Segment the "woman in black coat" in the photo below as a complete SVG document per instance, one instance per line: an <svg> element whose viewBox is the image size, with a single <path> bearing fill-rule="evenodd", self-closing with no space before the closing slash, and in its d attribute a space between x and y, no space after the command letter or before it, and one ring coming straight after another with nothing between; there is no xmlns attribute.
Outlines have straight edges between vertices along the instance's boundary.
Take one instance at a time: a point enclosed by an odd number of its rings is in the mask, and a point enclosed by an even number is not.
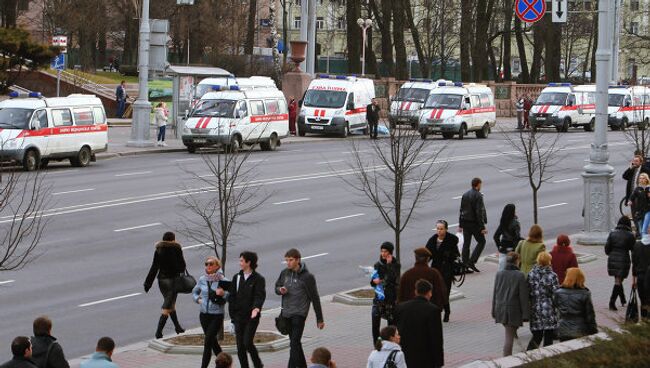
<svg viewBox="0 0 650 368"><path fill-rule="evenodd" d="M650 244L645 244L641 241L638 241L634 247L632 259L633 288L636 288L639 294L641 310L641 317L647 320L650 309Z"/></svg>
<svg viewBox="0 0 650 368"><path fill-rule="evenodd" d="M427 241L426 248L432 253L431 262L431 267L437 269L441 274L444 280L447 290L447 301L451 290L451 285L454 278L454 262L460 255L458 248L458 244L459 240L457 236L448 232L448 223L444 220L439 220L436 224L436 233ZM443 322L449 322L450 306L448 302L444 306L444 313Z"/></svg>
<svg viewBox="0 0 650 368"><path fill-rule="evenodd" d="M499 225L493 237L499 253L499 259L498 270L500 271L505 269L506 263L506 258L507 254L515 249L520 240L523 240L520 233L520 224L516 215L516 208L514 204L507 204L503 210Z"/></svg>
<svg viewBox="0 0 650 368"><path fill-rule="evenodd" d="M168 318L171 317L173 323L177 334L185 331L179 323L175 308L177 293L174 289L174 279L186 270L186 265L180 244L175 241L175 234L172 232L166 232L163 236L163 240L156 244L153 260L148 274L144 283L144 290L148 293L157 275L160 292L163 296L163 302L161 314L155 336L157 338L163 338L162 331Z"/></svg>
<svg viewBox="0 0 650 368"><path fill-rule="evenodd" d="M617 298L620 298L622 305L626 305L625 293L623 285L623 280L628 277L631 263L630 254L635 244L636 240L631 228L631 220L626 216L621 216L615 229L609 235L605 247L605 252L608 256L607 267L608 271L608 275L615 278L615 283L610 298L609 305L609 309L613 311L617 310L615 303Z"/></svg>
<svg viewBox="0 0 650 368"><path fill-rule="evenodd" d="M559 317L559 325L557 331L557 335L560 341L564 341L598 333L595 314L590 291L585 285L585 277L583 272L578 268L569 268L564 281L560 288L554 290L554 303L558 311Z"/></svg>

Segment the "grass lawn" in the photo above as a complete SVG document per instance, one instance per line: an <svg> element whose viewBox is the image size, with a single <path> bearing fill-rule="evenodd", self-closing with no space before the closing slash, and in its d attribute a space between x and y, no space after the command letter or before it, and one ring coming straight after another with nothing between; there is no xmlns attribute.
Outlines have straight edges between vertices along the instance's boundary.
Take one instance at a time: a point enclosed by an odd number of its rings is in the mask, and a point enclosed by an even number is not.
<svg viewBox="0 0 650 368"><path fill-rule="evenodd" d="M80 77L90 80L98 84L119 84L121 80L125 80L128 83L138 83L138 76L124 76L119 73L114 72L110 72L98 71L94 74L72 69L66 69L67 72L77 75ZM56 76L56 71L52 69L44 69L43 71Z"/></svg>

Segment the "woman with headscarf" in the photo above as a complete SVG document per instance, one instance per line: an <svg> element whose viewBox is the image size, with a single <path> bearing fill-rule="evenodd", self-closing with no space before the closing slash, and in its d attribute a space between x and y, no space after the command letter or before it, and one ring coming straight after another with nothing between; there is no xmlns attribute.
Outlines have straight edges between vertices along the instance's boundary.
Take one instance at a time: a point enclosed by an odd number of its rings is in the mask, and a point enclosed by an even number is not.
<svg viewBox="0 0 650 368"><path fill-rule="evenodd" d="M556 243L550 253L552 257L551 261L553 270L558 277L558 280L560 284L564 281L567 269L573 267L578 267L577 258L570 244L570 239L566 234L561 234L556 238Z"/></svg>

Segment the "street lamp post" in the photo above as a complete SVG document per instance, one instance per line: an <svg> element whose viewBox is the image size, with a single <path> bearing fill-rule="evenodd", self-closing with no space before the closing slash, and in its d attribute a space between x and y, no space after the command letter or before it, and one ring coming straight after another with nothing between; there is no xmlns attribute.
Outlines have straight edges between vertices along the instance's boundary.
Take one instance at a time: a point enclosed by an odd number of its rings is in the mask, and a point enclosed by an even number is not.
<svg viewBox="0 0 650 368"><path fill-rule="evenodd" d="M148 99L148 84L149 53L150 39L149 10L149 0L143 0L142 18L141 18L139 34L139 51L138 55L139 93L137 100L133 103L133 115L131 133L131 140L127 142L127 146L136 147L149 147L155 145L149 140L150 134L150 119L151 105Z"/></svg>
<svg viewBox="0 0 650 368"><path fill-rule="evenodd" d="M362 76L365 75L365 55L367 39L367 29L371 27L372 25L372 20L370 19L366 19L358 18L357 23L360 27L362 30Z"/></svg>

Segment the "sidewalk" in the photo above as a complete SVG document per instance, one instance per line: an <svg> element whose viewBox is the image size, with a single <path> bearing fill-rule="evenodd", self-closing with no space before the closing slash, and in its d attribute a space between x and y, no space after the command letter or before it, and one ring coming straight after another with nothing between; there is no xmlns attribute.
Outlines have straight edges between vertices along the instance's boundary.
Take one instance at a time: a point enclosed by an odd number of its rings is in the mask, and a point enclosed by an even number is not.
<svg viewBox="0 0 650 368"><path fill-rule="evenodd" d="M491 316L492 291L497 264L489 262L480 262L478 266L482 273L469 275L460 290L465 297L451 303L450 323L443 323L445 367L456 367L476 361L493 359L501 356L504 333L503 326L495 324ZM371 351L370 306L351 306L332 302L332 296L322 297L325 326L325 330L317 330L313 310L308 317L303 344L307 358L315 347L324 346L330 349L338 366L344 368L365 367L368 355ZM594 254L597 260L580 265L587 277L587 286L591 289L598 323L601 327L616 327L616 321L624 319L624 307L617 312L609 312L608 301L613 281L606 273L606 258L601 247L591 247L574 245L575 252ZM166 368L195 367L200 365L200 355L165 354L147 348L147 341L118 349L112 359L122 368ZM266 368L286 367L289 351L285 349L276 352L260 353ZM524 351L531 336L528 326L519 329L519 339L515 340L514 353ZM274 330L274 318L278 312L274 310L263 313L259 330ZM367 285L365 278L360 275L357 279L351 280L346 289ZM404 271L413 265L409 259L403 263ZM78 367L80 360L76 359L70 363L72 367ZM630 292L629 280L626 280L626 294ZM195 333L201 330L196 328L187 333ZM553 243L549 241L546 246L550 249Z"/></svg>

